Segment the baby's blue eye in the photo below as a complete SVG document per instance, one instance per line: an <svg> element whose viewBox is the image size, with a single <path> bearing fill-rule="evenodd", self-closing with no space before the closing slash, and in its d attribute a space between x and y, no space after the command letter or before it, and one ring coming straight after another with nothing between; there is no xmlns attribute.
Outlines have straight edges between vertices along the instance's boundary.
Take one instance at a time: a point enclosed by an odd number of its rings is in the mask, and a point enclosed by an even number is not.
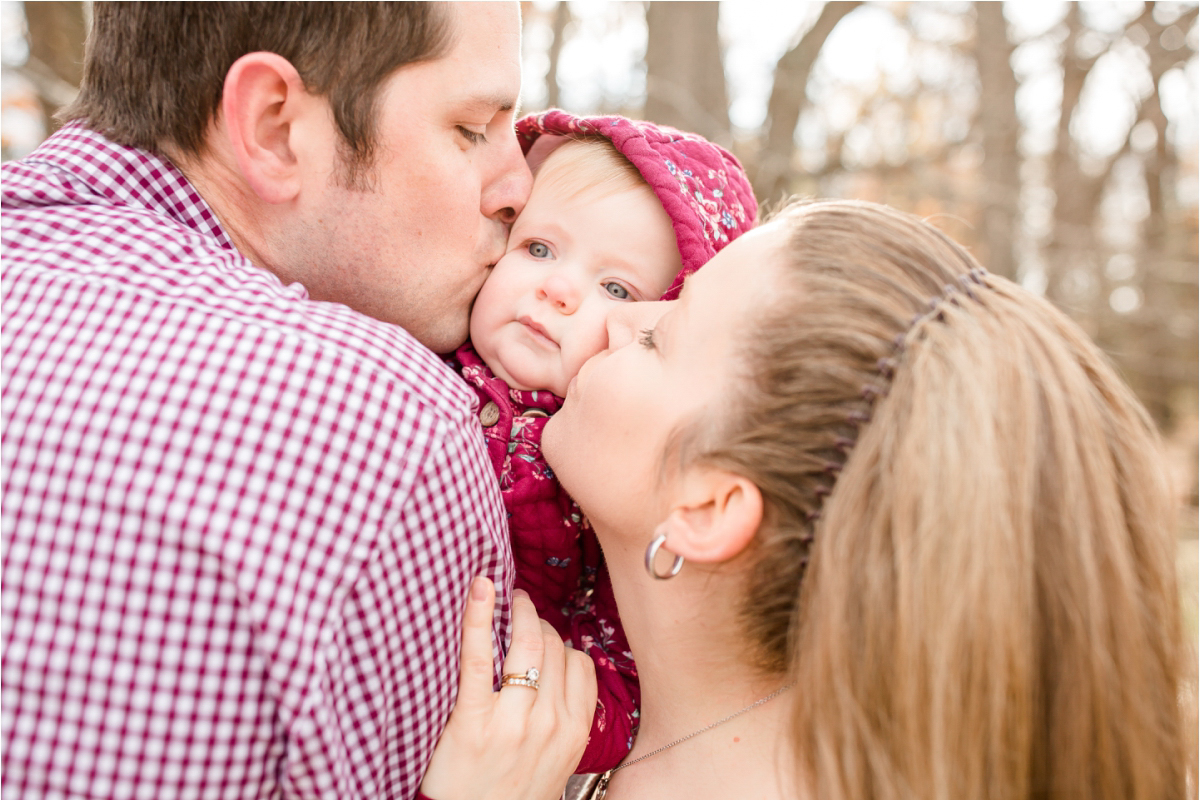
<svg viewBox="0 0 1200 801"><path fill-rule="evenodd" d="M535 258L547 258L550 254L548 247L543 243L537 242L533 242L528 245L528 253Z"/></svg>
<svg viewBox="0 0 1200 801"><path fill-rule="evenodd" d="M628 290L618 282L605 282L604 287L609 294L616 299L623 300L630 299L630 294Z"/></svg>

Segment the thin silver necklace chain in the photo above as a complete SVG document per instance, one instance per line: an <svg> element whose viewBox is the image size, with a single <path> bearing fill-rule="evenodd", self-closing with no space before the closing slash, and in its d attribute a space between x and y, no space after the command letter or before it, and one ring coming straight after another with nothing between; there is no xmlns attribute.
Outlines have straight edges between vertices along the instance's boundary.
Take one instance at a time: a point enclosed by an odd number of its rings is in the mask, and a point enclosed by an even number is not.
<svg viewBox="0 0 1200 801"><path fill-rule="evenodd" d="M611 770L608 774L609 776L626 767L649 758L719 726L770 701L784 692L792 688L794 684L788 684L744 708L721 719L674 741L636 759L624 762Z"/></svg>

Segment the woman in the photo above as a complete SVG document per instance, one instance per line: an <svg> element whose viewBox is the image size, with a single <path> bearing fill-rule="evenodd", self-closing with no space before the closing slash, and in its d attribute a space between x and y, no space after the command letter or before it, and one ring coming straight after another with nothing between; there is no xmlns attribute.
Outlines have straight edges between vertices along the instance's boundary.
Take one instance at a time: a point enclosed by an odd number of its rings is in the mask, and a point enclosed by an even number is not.
<svg viewBox="0 0 1200 801"><path fill-rule="evenodd" d="M1194 724L1178 701L1191 687L1174 570L1173 510L1149 417L1086 335L1046 302L979 267L964 250L923 222L885 207L853 202L797 204L727 248L687 283L679 302L628 304L611 320L609 349L585 365L544 436L545 453L564 485L588 515L601 541L642 686L641 728L628 759L606 778L608 797L955 796L1181 797L1195 761ZM555 788L570 761L586 679L574 655L557 651L548 636L540 649L513 644L505 669L547 668L540 689L516 686L491 695L489 674L463 675L469 716L455 712L423 788L433 797L460 792L448 777L467 759L543 785L503 785L506 792ZM487 592L468 605L468 618L488 616Z"/></svg>

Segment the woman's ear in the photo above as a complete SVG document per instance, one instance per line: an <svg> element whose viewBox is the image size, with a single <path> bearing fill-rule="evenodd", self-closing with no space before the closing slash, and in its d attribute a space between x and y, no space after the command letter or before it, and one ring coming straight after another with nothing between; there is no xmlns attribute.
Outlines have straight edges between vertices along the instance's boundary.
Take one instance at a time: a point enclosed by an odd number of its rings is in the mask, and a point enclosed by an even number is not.
<svg viewBox="0 0 1200 801"><path fill-rule="evenodd" d="M763 516L763 503L760 489L749 479L730 471L713 468L692 468L687 471L678 503L671 510L666 520L657 530L667 536L665 548L689 561L701 563L719 563L734 558L749 545L760 527Z"/></svg>
<svg viewBox="0 0 1200 801"><path fill-rule="evenodd" d="M222 125L240 171L252 191L267 203L283 203L292 200L299 192L303 179L296 138L306 126L297 125L302 115L313 113L313 96L308 93L295 67L285 58L270 52L253 52L240 57L227 72L221 101Z"/></svg>

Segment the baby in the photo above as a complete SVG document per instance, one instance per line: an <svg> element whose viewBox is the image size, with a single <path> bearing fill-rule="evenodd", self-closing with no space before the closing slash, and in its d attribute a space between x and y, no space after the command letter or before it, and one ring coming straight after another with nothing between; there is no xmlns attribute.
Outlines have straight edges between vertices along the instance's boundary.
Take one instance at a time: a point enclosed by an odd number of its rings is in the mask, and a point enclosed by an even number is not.
<svg viewBox="0 0 1200 801"><path fill-rule="evenodd" d="M597 713L579 772L601 772L617 765L633 744L639 698L636 669L623 634L596 537L541 455L540 441L546 418L558 410L581 364L607 347L606 316L617 304L675 298L685 277L755 223L757 206L742 167L729 152L697 136L622 117L577 117L554 109L519 121L516 128L535 174L531 196L511 230L506 251L478 295L470 322L471 341L456 353L456 367L481 398L480 420L508 514L517 573L515 585L529 593L539 613L563 638L595 659L598 683Z"/></svg>

